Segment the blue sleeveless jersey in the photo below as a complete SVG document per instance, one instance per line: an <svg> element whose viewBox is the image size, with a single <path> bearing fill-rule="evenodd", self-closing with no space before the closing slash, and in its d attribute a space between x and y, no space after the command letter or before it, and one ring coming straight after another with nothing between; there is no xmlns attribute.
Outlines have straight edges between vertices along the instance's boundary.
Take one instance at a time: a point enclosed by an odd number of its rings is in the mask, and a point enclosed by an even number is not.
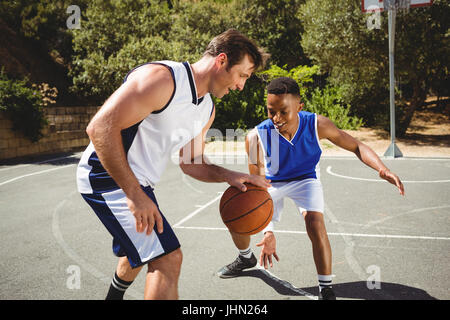
<svg viewBox="0 0 450 320"><path fill-rule="evenodd" d="M265 120L256 127L260 143L263 147L265 170L266 178L274 182L285 181L303 180L309 178L313 178L318 179L319 173L318 165L322 151L319 142L317 131L317 115L306 111L301 111L298 113L299 121L299 126L293 138L289 141L279 133L270 119Z"/></svg>

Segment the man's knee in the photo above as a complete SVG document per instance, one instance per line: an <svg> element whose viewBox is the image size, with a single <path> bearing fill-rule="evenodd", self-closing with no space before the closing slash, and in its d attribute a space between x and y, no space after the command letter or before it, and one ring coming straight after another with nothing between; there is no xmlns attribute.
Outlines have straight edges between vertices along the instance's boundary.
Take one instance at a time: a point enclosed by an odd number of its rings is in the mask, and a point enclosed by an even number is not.
<svg viewBox="0 0 450 320"><path fill-rule="evenodd" d="M183 256L182 252L180 248L178 248L178 249L172 252L168 255L168 257L172 263L180 269L182 264Z"/></svg>
<svg viewBox="0 0 450 320"><path fill-rule="evenodd" d="M173 251L166 255L156 260L149 263L148 266L148 272L160 271L166 274L178 277L180 272L183 258L182 250L179 248Z"/></svg>

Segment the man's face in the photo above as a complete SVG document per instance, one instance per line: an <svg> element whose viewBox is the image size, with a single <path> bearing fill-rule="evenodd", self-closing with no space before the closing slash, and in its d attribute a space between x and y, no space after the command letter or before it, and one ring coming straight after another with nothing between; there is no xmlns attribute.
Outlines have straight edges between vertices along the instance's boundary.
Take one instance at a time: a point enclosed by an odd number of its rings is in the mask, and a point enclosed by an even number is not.
<svg viewBox="0 0 450 320"><path fill-rule="evenodd" d="M268 116L272 121L277 129L281 134L286 133L294 134L296 132L298 125L297 121L298 119L297 114L301 109L303 105L300 101L299 97L292 94L267 94L267 104Z"/></svg>
<svg viewBox="0 0 450 320"><path fill-rule="evenodd" d="M216 59L216 63L218 67L213 86L210 91L215 97L220 98L227 94L232 90L243 90L246 81L251 75L253 71L254 65L250 59L247 54L239 63L233 66L228 70L227 69L228 62L227 58L225 54L220 54Z"/></svg>

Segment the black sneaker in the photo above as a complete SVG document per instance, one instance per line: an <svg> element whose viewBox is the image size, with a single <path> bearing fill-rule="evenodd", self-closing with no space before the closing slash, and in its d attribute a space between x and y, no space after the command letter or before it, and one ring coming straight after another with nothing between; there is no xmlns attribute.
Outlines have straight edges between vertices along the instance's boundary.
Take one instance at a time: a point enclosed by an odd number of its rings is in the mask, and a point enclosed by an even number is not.
<svg viewBox="0 0 450 320"><path fill-rule="evenodd" d="M319 294L319 300L336 300L336 297L334 292L332 288L330 287L324 287Z"/></svg>
<svg viewBox="0 0 450 320"><path fill-rule="evenodd" d="M228 278L235 277L241 274L244 269L252 268L252 267L256 266L257 262L257 260L253 253L252 254L250 258L246 258L240 255L237 257L235 261L230 264L225 266L218 271L218 276L221 278Z"/></svg>

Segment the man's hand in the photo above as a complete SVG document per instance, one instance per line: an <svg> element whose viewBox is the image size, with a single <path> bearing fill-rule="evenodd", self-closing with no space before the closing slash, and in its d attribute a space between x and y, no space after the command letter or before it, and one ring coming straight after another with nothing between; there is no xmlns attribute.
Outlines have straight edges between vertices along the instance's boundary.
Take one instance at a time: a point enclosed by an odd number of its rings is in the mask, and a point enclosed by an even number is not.
<svg viewBox="0 0 450 320"><path fill-rule="evenodd" d="M278 262L280 260L279 259L276 252L276 240L274 235L272 231L267 231L264 236L264 237L261 242L255 245L258 246L262 246L259 262L259 264L262 266L264 262L264 268L266 269L268 268L267 264L269 263L270 267L273 267L272 256L273 255Z"/></svg>
<svg viewBox="0 0 450 320"><path fill-rule="evenodd" d="M394 185L398 188L401 195L404 195L404 187L401 181L397 175L389 171L389 169L381 169L380 168L379 173L380 178L384 179Z"/></svg>
<svg viewBox="0 0 450 320"><path fill-rule="evenodd" d="M247 190L247 189L244 183L248 183L261 187L265 189L271 187L270 180L268 180L264 177L259 175L250 174L246 174L233 171L227 180L227 181L230 185L235 187L244 192Z"/></svg>
<svg viewBox="0 0 450 320"><path fill-rule="evenodd" d="M137 196L132 199L127 198L127 203L129 208L131 212L134 216L136 220L136 231L141 233L146 230L146 234L150 235L154 227L155 222L156 222L158 233L163 233L163 220L158 208L154 202L143 192Z"/></svg>

